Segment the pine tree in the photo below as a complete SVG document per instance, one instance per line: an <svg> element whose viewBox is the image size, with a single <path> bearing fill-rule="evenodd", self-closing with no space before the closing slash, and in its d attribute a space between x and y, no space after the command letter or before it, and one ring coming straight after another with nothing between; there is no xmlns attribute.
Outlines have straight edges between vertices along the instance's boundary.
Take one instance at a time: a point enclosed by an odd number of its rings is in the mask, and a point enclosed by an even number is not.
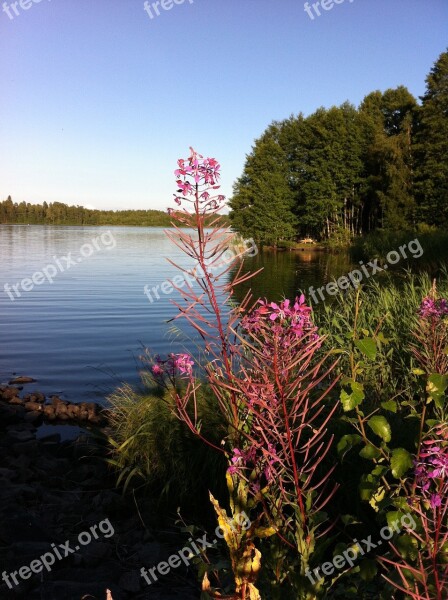
<svg viewBox="0 0 448 600"><path fill-rule="evenodd" d="M416 100L403 85L395 89L389 89L383 94L378 91L368 95L360 106L360 112L363 118L367 144L364 162L366 167L364 192L366 209L370 213L368 229L379 227L398 230L411 228L415 217L415 204L413 188L413 170L412 137L417 106Z"/></svg>
<svg viewBox="0 0 448 600"><path fill-rule="evenodd" d="M448 225L448 51L441 54L431 71L426 80L427 87L425 95L421 98L422 104L418 114L418 126L415 143L416 169L416 187L420 219L429 224Z"/></svg>
<svg viewBox="0 0 448 600"><path fill-rule="evenodd" d="M243 175L239 178L234 187L234 194L229 204L232 211L230 217L233 227L243 235L251 235L261 242L277 245L280 240L293 240L296 234L297 220L293 212L294 200L288 182L288 169L286 155L277 140L278 129L275 124L256 143L251 153L247 158Z"/></svg>

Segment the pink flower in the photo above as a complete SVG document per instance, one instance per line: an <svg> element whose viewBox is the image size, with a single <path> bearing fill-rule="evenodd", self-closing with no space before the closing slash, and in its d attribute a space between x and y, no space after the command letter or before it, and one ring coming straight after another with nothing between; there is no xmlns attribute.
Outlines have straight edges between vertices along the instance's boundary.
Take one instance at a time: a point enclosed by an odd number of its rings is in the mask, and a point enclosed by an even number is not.
<svg viewBox="0 0 448 600"><path fill-rule="evenodd" d="M158 376L162 375L164 373L163 368L159 365L157 364L152 367L152 371L153 375Z"/></svg>
<svg viewBox="0 0 448 600"><path fill-rule="evenodd" d="M178 189L175 195L175 202L180 205L182 200L190 202L199 202L203 206L204 210L214 210L218 208L219 204L225 200L225 196L220 195L212 197L208 191L212 189L219 189L220 166L216 159L212 158L205 158L190 147L191 153L189 159L178 159L178 167L174 172ZM182 193L182 197L177 196Z"/></svg>
<svg viewBox="0 0 448 600"><path fill-rule="evenodd" d="M432 509L434 509L441 506L442 504L442 499L440 495L438 494L432 494L430 500L430 505Z"/></svg>
<svg viewBox="0 0 448 600"><path fill-rule="evenodd" d="M192 367L194 366L194 362L188 354L176 354L178 355L171 354L170 359L172 363L173 369L177 369L181 374L192 374Z"/></svg>
<svg viewBox="0 0 448 600"><path fill-rule="evenodd" d="M270 354L272 350L272 344L269 340L274 336L279 344L285 349L289 348L298 342L296 341L306 337L313 341L318 341L319 337L317 333L317 328L312 321L311 317L312 309L305 302L305 298L302 294L300 298L296 298L293 307L289 299L285 299L279 304L262 300L258 301L259 306L242 319L242 326L248 333L255 334L264 333L266 340L264 351L266 354Z"/></svg>
<svg viewBox="0 0 448 600"><path fill-rule="evenodd" d="M443 298L437 300L429 296L428 296L423 299L419 312L421 318L426 319L434 318L435 319L439 319L444 317L448 315L448 304L447 300Z"/></svg>

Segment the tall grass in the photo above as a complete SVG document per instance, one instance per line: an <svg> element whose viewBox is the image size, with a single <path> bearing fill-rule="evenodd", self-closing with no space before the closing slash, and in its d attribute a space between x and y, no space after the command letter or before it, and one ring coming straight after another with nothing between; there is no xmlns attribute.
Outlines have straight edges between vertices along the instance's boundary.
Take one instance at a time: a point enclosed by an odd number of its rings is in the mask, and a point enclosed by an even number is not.
<svg viewBox="0 0 448 600"><path fill-rule="evenodd" d="M416 231L408 231L398 232L383 230L377 230L369 234L354 240L350 250L353 261L379 259L384 260L388 252L399 249L403 244L407 244L412 240L418 239L424 251L422 257L417 260L409 256L407 261L400 261L401 266L407 262L408 265L412 265L412 270L430 270L434 275L443 263L448 263L448 232L440 230L433 230L427 227L421 227Z"/></svg>
<svg viewBox="0 0 448 600"><path fill-rule="evenodd" d="M315 320L322 332L328 336L328 345L333 348L348 349L354 324L356 319L358 331L366 335L381 334L377 360L372 362L366 369L364 376L366 385L380 400L389 399L396 395L412 397L415 390L415 377L412 373L415 360L411 350L411 345L415 340L411 332L418 326L418 311L423 297L429 294L432 286L432 275L427 272L415 274L408 271L403 271L398 274L383 274L361 286L357 305L357 292L352 289L345 294L334 297L331 302L319 307L315 314ZM437 282L438 290L445 298L448 292L448 275L446 267L442 267ZM346 362L348 353L343 355L340 365L341 370L346 370Z"/></svg>
<svg viewBox="0 0 448 600"><path fill-rule="evenodd" d="M109 397L110 406L109 413L111 428L109 439L111 450L111 463L119 472L119 483L124 485L125 489L130 486L148 485L154 497L160 496L165 506L173 507L182 501L186 505L194 506L200 503L201 496L208 505L208 489L220 495L220 487L219 482L223 481L226 466L221 455L208 447L203 445L175 415L172 397L167 390L153 388L144 393L139 393L126 383ZM219 445L224 433L213 395L204 387L199 390L198 410L200 418L204 424L204 431Z"/></svg>

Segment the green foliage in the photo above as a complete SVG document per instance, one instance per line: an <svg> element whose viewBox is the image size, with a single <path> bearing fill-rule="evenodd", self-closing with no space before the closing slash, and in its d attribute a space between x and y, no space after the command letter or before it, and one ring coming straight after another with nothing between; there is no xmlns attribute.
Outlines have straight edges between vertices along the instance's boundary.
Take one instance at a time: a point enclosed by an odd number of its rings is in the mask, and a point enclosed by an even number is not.
<svg viewBox="0 0 448 600"><path fill-rule="evenodd" d="M297 243L285 240L284 240L277 242L277 247L278 249L282 249L291 250L297 248Z"/></svg>
<svg viewBox="0 0 448 600"><path fill-rule="evenodd" d="M426 92L422 98L422 105L419 111L418 128L414 141L414 152L416 160L416 186L419 205L418 215L420 220L433 225L446 225L448 221L448 51L442 53L432 69L426 80Z"/></svg>
<svg viewBox="0 0 448 600"><path fill-rule="evenodd" d="M166 212L157 210L133 210L107 211L87 209L81 206L71 206L58 202L48 204L45 202L41 205L22 202L18 204L13 202L10 195L7 200L0 202L0 224L23 224L58 225L127 226L158 227L170 227L172 219Z"/></svg>
<svg viewBox="0 0 448 600"><path fill-rule="evenodd" d="M230 204L233 211L232 226L244 236L254 236L258 241L277 246L280 241L294 239L297 220L293 212L293 203L287 182L287 161L284 151L276 139L270 135L266 135L257 141L251 156L248 157L244 174L235 185L235 194Z"/></svg>
<svg viewBox="0 0 448 600"><path fill-rule="evenodd" d="M332 241L335 248L347 245L351 238L381 228L393 231L416 230L420 222L428 226L448 223L448 51L440 56L427 79L427 91L419 108L416 100L404 86L368 94L357 109L348 102L328 109L320 108L306 118L301 114L270 125L256 142L247 158L243 173L234 186L230 217L233 227L242 233L270 243L305 235Z"/></svg>
<svg viewBox="0 0 448 600"><path fill-rule="evenodd" d="M407 250L407 258L402 258L398 266L401 270L404 266L411 266L413 270L422 270L429 267L436 267L442 263L448 262L448 232L423 226L421 232L409 231L404 230L399 232L388 230L379 230L355 239L350 251L353 261L357 262L361 260L368 261L377 258L384 262L388 253L392 250L398 250L402 245L407 244L412 240L418 239L423 250L422 257L416 258Z"/></svg>
<svg viewBox="0 0 448 600"><path fill-rule="evenodd" d="M434 422L436 412L429 398L446 403L448 376L441 374L430 374L425 378L412 350L413 334L419 323L417 313L422 299L432 288L431 276L427 274L413 275L407 272L401 280L387 275L379 281L373 279L360 289L334 298L333 302L320 305L314 316L321 333L327 336L321 353L332 347L340 358L337 368L342 376L332 393L340 396L340 411L328 423L335 442L323 466L338 464L331 480L340 482L341 487L325 508L336 524L336 531L316 540L309 566L311 570L354 546L352 541L370 537L375 543L381 539L380 532L387 524L392 528L410 511L405 488L410 483L416 450L421 438L421 429ZM192 434L173 416L169 396L164 398L155 390L146 398L124 387L115 400L115 441L120 447L114 451L117 466L126 467L126 477L138 463L143 475L159 486L169 481L169 490L178 500L181 490L185 498L197 493L197 479L203 480L207 486L215 486L214 454L193 443ZM277 536L265 536L259 546L262 556L260 582L261 598L295 599L393 598L393 588L381 577L382 571L376 562L377 556L390 556L386 542L379 548L357 557L352 568L346 568L312 586L304 576L296 550L286 547ZM220 427L212 395L206 390L198 405L203 431L208 438L216 429L214 440L218 443L221 436L216 434ZM414 538L395 528L392 541L405 560L416 561L419 549ZM446 274L438 280L439 294L448 296L448 278Z"/></svg>
<svg viewBox="0 0 448 600"><path fill-rule="evenodd" d="M109 398L110 405L109 414L112 428L109 438L111 449L111 463L120 473L119 483L133 486L145 484L151 487L152 491L161 495L163 502L176 507L179 501L191 502L193 507L207 500L207 489L223 490L219 485L224 476L226 464L218 453L201 443L178 418L174 411L173 399L169 393L155 388L141 394L126 384L114 392ZM199 395L198 409L200 417L204 423L204 431L219 444L222 431L221 424L213 396L203 386Z"/></svg>

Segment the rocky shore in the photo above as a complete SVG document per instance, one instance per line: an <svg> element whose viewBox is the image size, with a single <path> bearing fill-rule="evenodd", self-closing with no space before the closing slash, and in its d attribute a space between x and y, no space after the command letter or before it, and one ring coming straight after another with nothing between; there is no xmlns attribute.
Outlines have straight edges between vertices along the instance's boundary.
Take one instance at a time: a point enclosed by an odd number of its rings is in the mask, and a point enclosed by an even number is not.
<svg viewBox="0 0 448 600"><path fill-rule="evenodd" d="M162 531L155 510L155 502L147 498L124 497L115 486L116 474L111 472L105 460L107 449L87 432L72 441L62 441L59 433L37 438L38 426L45 421L53 423L87 424L102 428L108 423L99 406L94 404L73 405L53 396L49 401L40 393L24 394L17 386L0 386L0 577L0 599L5 600L106 600L106 590L110 590L113 600L191 600L200 596L194 575L183 566L149 587L140 576L141 567L150 568L181 548L184 541L177 531L167 528ZM57 558L49 570L44 567L38 575L27 569L20 571L28 577L21 580L18 572L49 552L56 554L55 548L67 548L70 540L70 552L60 551L62 558ZM114 531L107 537L97 528L98 537L80 548L79 535L108 520ZM15 573L20 585L13 585L11 573Z"/></svg>
<svg viewBox="0 0 448 600"><path fill-rule="evenodd" d="M21 388L11 385L9 386L0 386L0 401L7 402L11 405L22 406L27 414L25 416L25 420L30 423L37 425L41 424L44 420L48 422L71 422L77 424L87 424L99 426L103 426L107 425L107 420L104 415L101 407L95 403L81 403L77 404L61 400L58 396L54 395L48 400L42 392L27 393L21 399L20 394ZM14 379L9 383L14 384L30 383L35 380L29 378L22 377Z"/></svg>

